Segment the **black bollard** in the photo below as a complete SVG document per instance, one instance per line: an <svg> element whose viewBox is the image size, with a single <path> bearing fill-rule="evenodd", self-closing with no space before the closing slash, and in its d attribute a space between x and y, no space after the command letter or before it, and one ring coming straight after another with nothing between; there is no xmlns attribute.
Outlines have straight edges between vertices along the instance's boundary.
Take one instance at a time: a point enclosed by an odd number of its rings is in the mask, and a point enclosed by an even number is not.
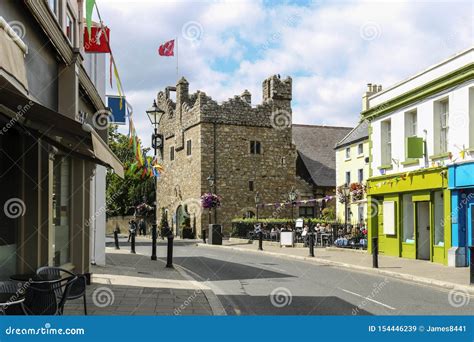
<svg viewBox="0 0 474 342"><path fill-rule="evenodd" d="M131 248L130 253L136 254L135 249L135 233L132 233L131 236Z"/></svg>
<svg viewBox="0 0 474 342"><path fill-rule="evenodd" d="M157 236L157 226L158 225L154 224L152 226L152 232L151 230L152 236L152 251L151 260L157 260L156 250Z"/></svg>
<svg viewBox="0 0 474 342"><path fill-rule="evenodd" d="M372 240L372 248L373 264L373 268L378 268L378 237L373 237Z"/></svg>
<svg viewBox="0 0 474 342"><path fill-rule="evenodd" d="M474 283L474 246L469 246L470 254L470 284L473 285Z"/></svg>
<svg viewBox="0 0 474 342"><path fill-rule="evenodd" d="M202 230L202 236L204 244L208 243L206 241L206 230Z"/></svg>
<svg viewBox="0 0 474 342"><path fill-rule="evenodd" d="M173 268L172 257L173 259L173 243L174 237L172 233L171 233L167 236L168 240L167 257L167 262L166 267L169 268Z"/></svg>
<svg viewBox="0 0 474 342"><path fill-rule="evenodd" d="M263 233L261 230L259 233L259 245L258 250L262 250L263 252Z"/></svg>
<svg viewBox="0 0 474 342"><path fill-rule="evenodd" d="M118 250L120 249L119 244L118 236L118 232L116 229L114 232L114 239L115 245L115 249Z"/></svg>
<svg viewBox="0 0 474 342"><path fill-rule="evenodd" d="M309 255L310 257L314 257L314 233L310 231L308 240L309 244Z"/></svg>

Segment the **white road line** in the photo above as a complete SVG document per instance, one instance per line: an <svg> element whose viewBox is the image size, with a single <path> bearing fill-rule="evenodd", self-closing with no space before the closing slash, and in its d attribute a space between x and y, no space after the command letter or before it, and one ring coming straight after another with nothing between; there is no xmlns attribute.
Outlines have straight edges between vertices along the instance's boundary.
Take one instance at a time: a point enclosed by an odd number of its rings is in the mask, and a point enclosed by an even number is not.
<svg viewBox="0 0 474 342"><path fill-rule="evenodd" d="M342 291L353 295L358 297L363 298L374 303L385 307L391 310L395 310L397 309L388 305L375 300L371 298L367 297L364 296L350 291L342 288L338 288Z"/></svg>

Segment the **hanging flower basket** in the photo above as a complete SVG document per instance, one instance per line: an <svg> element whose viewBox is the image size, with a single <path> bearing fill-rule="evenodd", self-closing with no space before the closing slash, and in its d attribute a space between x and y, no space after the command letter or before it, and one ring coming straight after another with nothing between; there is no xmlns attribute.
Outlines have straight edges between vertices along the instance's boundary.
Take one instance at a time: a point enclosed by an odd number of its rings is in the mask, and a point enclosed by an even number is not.
<svg viewBox="0 0 474 342"><path fill-rule="evenodd" d="M343 188L344 186L342 185L338 187L337 186L336 193L339 203L345 203L346 199L345 195L344 197Z"/></svg>
<svg viewBox="0 0 474 342"><path fill-rule="evenodd" d="M221 203L221 197L215 194L211 193L206 193L201 196L201 203L203 208L205 209L209 209L213 208L220 207Z"/></svg>
<svg viewBox="0 0 474 342"><path fill-rule="evenodd" d="M351 183L350 186L350 191L352 198L352 200L353 202L358 201L363 199L365 191L365 188L363 184L361 183Z"/></svg>

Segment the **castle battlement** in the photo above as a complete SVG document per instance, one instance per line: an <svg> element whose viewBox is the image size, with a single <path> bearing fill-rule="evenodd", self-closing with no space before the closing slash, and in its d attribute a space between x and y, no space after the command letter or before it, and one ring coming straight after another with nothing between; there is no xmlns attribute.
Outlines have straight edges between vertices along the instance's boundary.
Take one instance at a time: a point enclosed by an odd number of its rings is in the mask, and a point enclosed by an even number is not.
<svg viewBox="0 0 474 342"><path fill-rule="evenodd" d="M287 120L291 120L292 80L290 76L282 80L279 75L273 75L262 82L262 102L254 107L251 103L252 95L247 89L241 95L237 95L219 104L204 92L199 90L195 93L189 95L189 83L185 78L181 78L175 87L167 87L164 91L160 91L157 96L158 107L166 112L161 123L160 130L167 136L177 135L176 131L182 131L199 123L211 122L221 124L264 127L272 127L272 119L276 112L284 111L287 116ZM176 91L176 102L169 97L172 91Z"/></svg>

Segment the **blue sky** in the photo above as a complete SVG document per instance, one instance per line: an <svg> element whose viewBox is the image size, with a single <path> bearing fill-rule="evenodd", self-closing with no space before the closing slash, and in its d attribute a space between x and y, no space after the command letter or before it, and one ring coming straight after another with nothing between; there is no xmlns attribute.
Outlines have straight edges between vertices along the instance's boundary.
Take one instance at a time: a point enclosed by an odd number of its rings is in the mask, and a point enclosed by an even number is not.
<svg viewBox="0 0 474 342"><path fill-rule="evenodd" d="M97 0L102 17L111 30L111 42L128 100L134 108L134 121L139 134L147 145L150 128L145 112L160 89L173 84L182 76L188 79L191 91L203 90L217 101L223 101L248 89L252 94L253 106L261 102L261 81L273 74L293 77L293 119L295 123L353 126L357 122L361 107L361 97L368 83L381 84L385 88L458 52L474 45L474 6L472 1L324 1L316 0L296 1L229 1L219 0L193 1ZM175 37L179 39L179 76L176 75L176 58L158 57L157 49L160 44ZM107 90L112 94L116 93L116 88Z"/></svg>

